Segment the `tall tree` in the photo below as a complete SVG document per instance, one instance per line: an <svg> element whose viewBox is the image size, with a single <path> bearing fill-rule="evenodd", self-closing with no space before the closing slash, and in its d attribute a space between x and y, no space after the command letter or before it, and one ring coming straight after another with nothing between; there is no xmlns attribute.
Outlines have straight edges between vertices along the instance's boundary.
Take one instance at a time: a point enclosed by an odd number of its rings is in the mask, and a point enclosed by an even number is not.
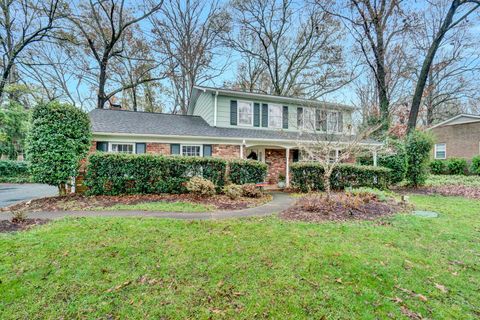
<svg viewBox="0 0 480 320"><path fill-rule="evenodd" d="M186 114L193 86L202 84L213 79L221 74L225 69L228 57L220 56L220 36L228 30L228 17L216 1L194 0L172 0L165 4L160 11L160 14L152 17L156 44L155 49L166 61L168 77L172 85L172 91L174 106L172 112Z"/></svg>
<svg viewBox="0 0 480 320"><path fill-rule="evenodd" d="M468 17L480 7L480 0L451 0L448 8L441 19L437 29L435 32L424 59L422 65L416 84L409 116L408 125L408 131L411 132L417 126L417 120L428 77L438 50L440 47L446 35L453 29L465 22Z"/></svg>
<svg viewBox="0 0 480 320"><path fill-rule="evenodd" d="M32 0L0 0L0 53L2 57L0 63L1 72L0 87L0 99L4 95L6 85L14 82L18 80L18 76L15 71L15 65L22 55L32 44L43 41L50 37L55 26L56 21L61 18L59 6L60 0L40 0L36 1Z"/></svg>
<svg viewBox="0 0 480 320"><path fill-rule="evenodd" d="M244 66L252 66L253 61L261 74L268 73L270 85L268 94L300 96L311 98L317 98L325 94L336 90L346 84L346 75L343 68L343 54L341 44L342 33L340 24L327 12L306 2L289 0L280 1L274 0L234 0L232 4L233 28L226 42L230 48L238 52L243 58L247 57L250 61L244 61ZM263 85L258 85L258 89L262 89Z"/></svg>
<svg viewBox="0 0 480 320"><path fill-rule="evenodd" d="M109 79L109 65L114 58L120 58L124 50L125 41L122 41L127 31L156 12L160 10L163 0L157 2L151 6L147 6L145 2L141 6L135 6L143 9L136 16L134 12L139 11L132 7L127 7L124 0L89 0L88 3L81 3L77 8L72 6L72 12L70 16L70 20L73 24L75 29L79 32L85 46L95 62L98 76L97 103L97 108L103 108L106 102L111 98L122 91L130 89L146 82L160 80L156 78L141 78L127 84L121 85L117 88L113 88L107 92L107 82Z"/></svg>

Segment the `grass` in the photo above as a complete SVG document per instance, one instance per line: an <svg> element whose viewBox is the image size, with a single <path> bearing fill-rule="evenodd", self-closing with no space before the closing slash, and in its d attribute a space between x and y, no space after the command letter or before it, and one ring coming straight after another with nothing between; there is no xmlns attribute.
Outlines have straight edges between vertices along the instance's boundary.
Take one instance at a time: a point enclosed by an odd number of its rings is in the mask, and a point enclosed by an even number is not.
<svg viewBox="0 0 480 320"><path fill-rule="evenodd" d="M141 211L152 211L175 212L205 212L212 211L216 208L211 205L206 205L187 202L172 202L159 201L155 202L147 202L136 204L126 205L128 204L120 204L108 207L100 207L95 210L110 210L114 211L118 210Z"/></svg>
<svg viewBox="0 0 480 320"><path fill-rule="evenodd" d="M64 219L23 233L0 235L0 319L89 318L141 319L148 318L248 319L257 318L296 319L379 319L390 318L401 319L414 312L431 319L476 319L480 314L480 219L480 202L472 200L434 196L411 196L411 200L420 208L441 212L440 218L429 219L406 215L397 215L381 222L355 222L315 224L287 222L274 217L223 221L185 221L138 218L94 218Z"/></svg>
<svg viewBox="0 0 480 320"><path fill-rule="evenodd" d="M434 186L457 185L461 185L471 187L480 187L480 176L472 175L473 176L457 175L430 175L426 182L426 186Z"/></svg>

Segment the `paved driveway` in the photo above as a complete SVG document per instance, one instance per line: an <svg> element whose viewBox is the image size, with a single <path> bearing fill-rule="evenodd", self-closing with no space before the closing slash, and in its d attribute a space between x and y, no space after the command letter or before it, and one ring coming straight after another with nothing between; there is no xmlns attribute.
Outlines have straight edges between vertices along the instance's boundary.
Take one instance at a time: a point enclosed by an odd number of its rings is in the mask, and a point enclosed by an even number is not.
<svg viewBox="0 0 480 320"><path fill-rule="evenodd" d="M0 183L0 208L8 206L13 204L19 202L36 198L58 195L58 188L47 185L39 184L10 184Z"/></svg>

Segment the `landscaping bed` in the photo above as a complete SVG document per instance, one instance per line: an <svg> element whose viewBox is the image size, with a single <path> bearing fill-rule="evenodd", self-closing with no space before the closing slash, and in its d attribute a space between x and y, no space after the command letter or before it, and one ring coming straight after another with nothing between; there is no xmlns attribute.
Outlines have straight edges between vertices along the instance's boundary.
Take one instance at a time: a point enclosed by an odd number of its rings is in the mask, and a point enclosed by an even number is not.
<svg viewBox="0 0 480 320"><path fill-rule="evenodd" d="M24 219L20 221L4 220L0 220L0 233L11 232L26 230L27 230L37 225L45 224L46 223L50 221L46 219Z"/></svg>
<svg viewBox="0 0 480 320"><path fill-rule="evenodd" d="M287 220L293 220L310 222L333 221L358 220L371 220L403 211L407 209L406 205L399 202L389 194L381 191L362 191L360 188L359 191L335 193L332 193L329 199L325 193L314 193L305 195L299 198L294 205L280 214L280 217Z"/></svg>
<svg viewBox="0 0 480 320"><path fill-rule="evenodd" d="M259 198L247 198L243 197L233 200L224 195L215 195L211 197L201 197L190 194L150 194L146 195L101 196L94 196L72 195L42 198L16 204L6 208L2 211L26 211L30 212L47 211L107 210L111 209L116 210L128 210L129 208L125 206L118 208L118 206L125 205L132 205L131 210L145 210L134 205L162 202L167 203L177 203L177 202L203 205L207 208L213 210L239 210L264 204L271 200L271 195L265 195ZM211 210L202 210L206 212Z"/></svg>
<svg viewBox="0 0 480 320"><path fill-rule="evenodd" d="M480 199L480 176L450 175L430 175L426 181L425 186L415 188L401 187L395 190L398 192L404 194L414 193L419 194L430 195L459 196L474 199Z"/></svg>

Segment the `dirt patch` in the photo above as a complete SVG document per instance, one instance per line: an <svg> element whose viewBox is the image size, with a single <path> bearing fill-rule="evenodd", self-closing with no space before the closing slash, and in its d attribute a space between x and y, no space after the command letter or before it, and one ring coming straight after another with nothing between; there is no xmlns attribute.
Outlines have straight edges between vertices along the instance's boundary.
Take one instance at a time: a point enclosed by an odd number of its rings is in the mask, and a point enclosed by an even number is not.
<svg viewBox="0 0 480 320"><path fill-rule="evenodd" d="M169 194L147 195L102 196L88 196L74 195L41 198L13 205L2 210L3 211L24 211L28 212L49 211L67 211L94 210L109 207L118 204L133 204L162 201L169 202L178 202L178 201L209 205L213 205L219 210L235 210L258 206L271 200L271 195L266 195L261 198L241 198L233 200L224 195L216 195L212 197L200 197L189 194Z"/></svg>
<svg viewBox="0 0 480 320"><path fill-rule="evenodd" d="M24 219L24 220L16 222L12 222L11 220L0 220L0 233L11 232L27 230L35 226L44 224L49 222L49 220L45 219Z"/></svg>
<svg viewBox="0 0 480 320"><path fill-rule="evenodd" d="M446 185L444 186L427 186L415 188L403 188L395 190L397 192L401 194L413 194L432 195L455 196L459 196L474 199L480 199L480 188L460 185Z"/></svg>
<svg viewBox="0 0 480 320"><path fill-rule="evenodd" d="M287 220L291 220L311 222L334 221L359 220L372 220L406 210L407 208L393 199L389 199L386 201L380 201L374 194L368 194L354 195L346 193L334 193L329 200L324 194L315 194L307 195L298 199L294 205L280 214L280 217Z"/></svg>

